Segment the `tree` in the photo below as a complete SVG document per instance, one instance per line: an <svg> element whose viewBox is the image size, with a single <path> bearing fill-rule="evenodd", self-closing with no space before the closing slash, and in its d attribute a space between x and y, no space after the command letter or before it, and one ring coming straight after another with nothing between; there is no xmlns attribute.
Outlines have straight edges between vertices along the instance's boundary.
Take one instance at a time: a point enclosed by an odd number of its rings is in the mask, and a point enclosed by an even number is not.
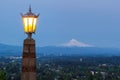
<svg viewBox="0 0 120 80"><path fill-rule="evenodd" d="M88 72L86 80L93 80L93 76L90 72L89 74Z"/></svg>
<svg viewBox="0 0 120 80"><path fill-rule="evenodd" d="M6 77L0 68L0 80L6 80Z"/></svg>

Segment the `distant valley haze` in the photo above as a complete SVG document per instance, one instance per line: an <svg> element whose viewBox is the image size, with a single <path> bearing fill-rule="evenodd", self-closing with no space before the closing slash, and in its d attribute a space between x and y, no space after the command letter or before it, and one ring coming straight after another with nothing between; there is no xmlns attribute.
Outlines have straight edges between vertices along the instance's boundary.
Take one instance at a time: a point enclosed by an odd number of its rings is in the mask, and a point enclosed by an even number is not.
<svg viewBox="0 0 120 80"><path fill-rule="evenodd" d="M120 49L118 48L108 48L100 47L96 47L92 45L80 42L74 39L71 40L67 43L61 44L63 45L55 46L50 46L38 47L36 48L37 56L71 56L69 55L75 56L79 55L80 56L95 56L93 57L108 56L106 57L111 56L120 56ZM11 46L13 45L0 44L0 56L22 56L22 48L24 47L20 46Z"/></svg>

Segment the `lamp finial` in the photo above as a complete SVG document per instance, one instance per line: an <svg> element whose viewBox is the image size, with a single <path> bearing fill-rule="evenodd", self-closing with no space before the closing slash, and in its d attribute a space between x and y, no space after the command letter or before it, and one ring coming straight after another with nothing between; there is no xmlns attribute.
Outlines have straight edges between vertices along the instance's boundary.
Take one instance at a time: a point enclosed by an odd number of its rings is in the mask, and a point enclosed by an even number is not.
<svg viewBox="0 0 120 80"><path fill-rule="evenodd" d="M29 12L31 12L31 5L29 5Z"/></svg>

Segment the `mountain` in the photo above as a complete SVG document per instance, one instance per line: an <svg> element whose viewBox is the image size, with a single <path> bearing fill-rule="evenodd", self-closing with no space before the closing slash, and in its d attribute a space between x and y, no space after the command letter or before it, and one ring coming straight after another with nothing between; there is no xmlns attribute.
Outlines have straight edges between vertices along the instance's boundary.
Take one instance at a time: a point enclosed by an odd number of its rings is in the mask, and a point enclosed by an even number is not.
<svg viewBox="0 0 120 80"><path fill-rule="evenodd" d="M0 43L0 56L9 56L16 55L14 56L18 55L17 56L21 55L22 49L22 47L9 45L3 44Z"/></svg>
<svg viewBox="0 0 120 80"><path fill-rule="evenodd" d="M74 56L78 55L83 56L120 56L120 49L112 48L104 48L90 47L60 47L52 46L48 46L46 47L37 47L36 52L37 52L37 56L60 56L64 55L68 56L70 55ZM22 47L16 46L7 45L3 44L0 44L0 56L21 56L22 54Z"/></svg>
<svg viewBox="0 0 120 80"><path fill-rule="evenodd" d="M90 45L79 41L75 39L71 39L69 42L62 44L59 46L70 47L93 47L93 45Z"/></svg>

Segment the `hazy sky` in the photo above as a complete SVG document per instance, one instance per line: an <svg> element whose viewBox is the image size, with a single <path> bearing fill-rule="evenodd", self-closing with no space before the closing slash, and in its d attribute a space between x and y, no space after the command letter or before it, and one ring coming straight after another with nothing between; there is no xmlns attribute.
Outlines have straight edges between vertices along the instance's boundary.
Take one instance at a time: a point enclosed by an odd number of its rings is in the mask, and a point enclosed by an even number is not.
<svg viewBox="0 0 120 80"><path fill-rule="evenodd" d="M13 45L22 45L23 43L23 39L27 38L23 31L23 27L21 19L20 13L25 13L29 10L28 9L30 3L32 6L32 11L35 13L40 13L38 24L36 32L36 33L37 34L32 36L36 39L37 46L38 46L59 45L63 43L65 43L71 40L71 39L75 39L81 42L92 45L100 47L119 47L120 49L120 0L1 0L0 3L0 43L3 43Z"/></svg>

